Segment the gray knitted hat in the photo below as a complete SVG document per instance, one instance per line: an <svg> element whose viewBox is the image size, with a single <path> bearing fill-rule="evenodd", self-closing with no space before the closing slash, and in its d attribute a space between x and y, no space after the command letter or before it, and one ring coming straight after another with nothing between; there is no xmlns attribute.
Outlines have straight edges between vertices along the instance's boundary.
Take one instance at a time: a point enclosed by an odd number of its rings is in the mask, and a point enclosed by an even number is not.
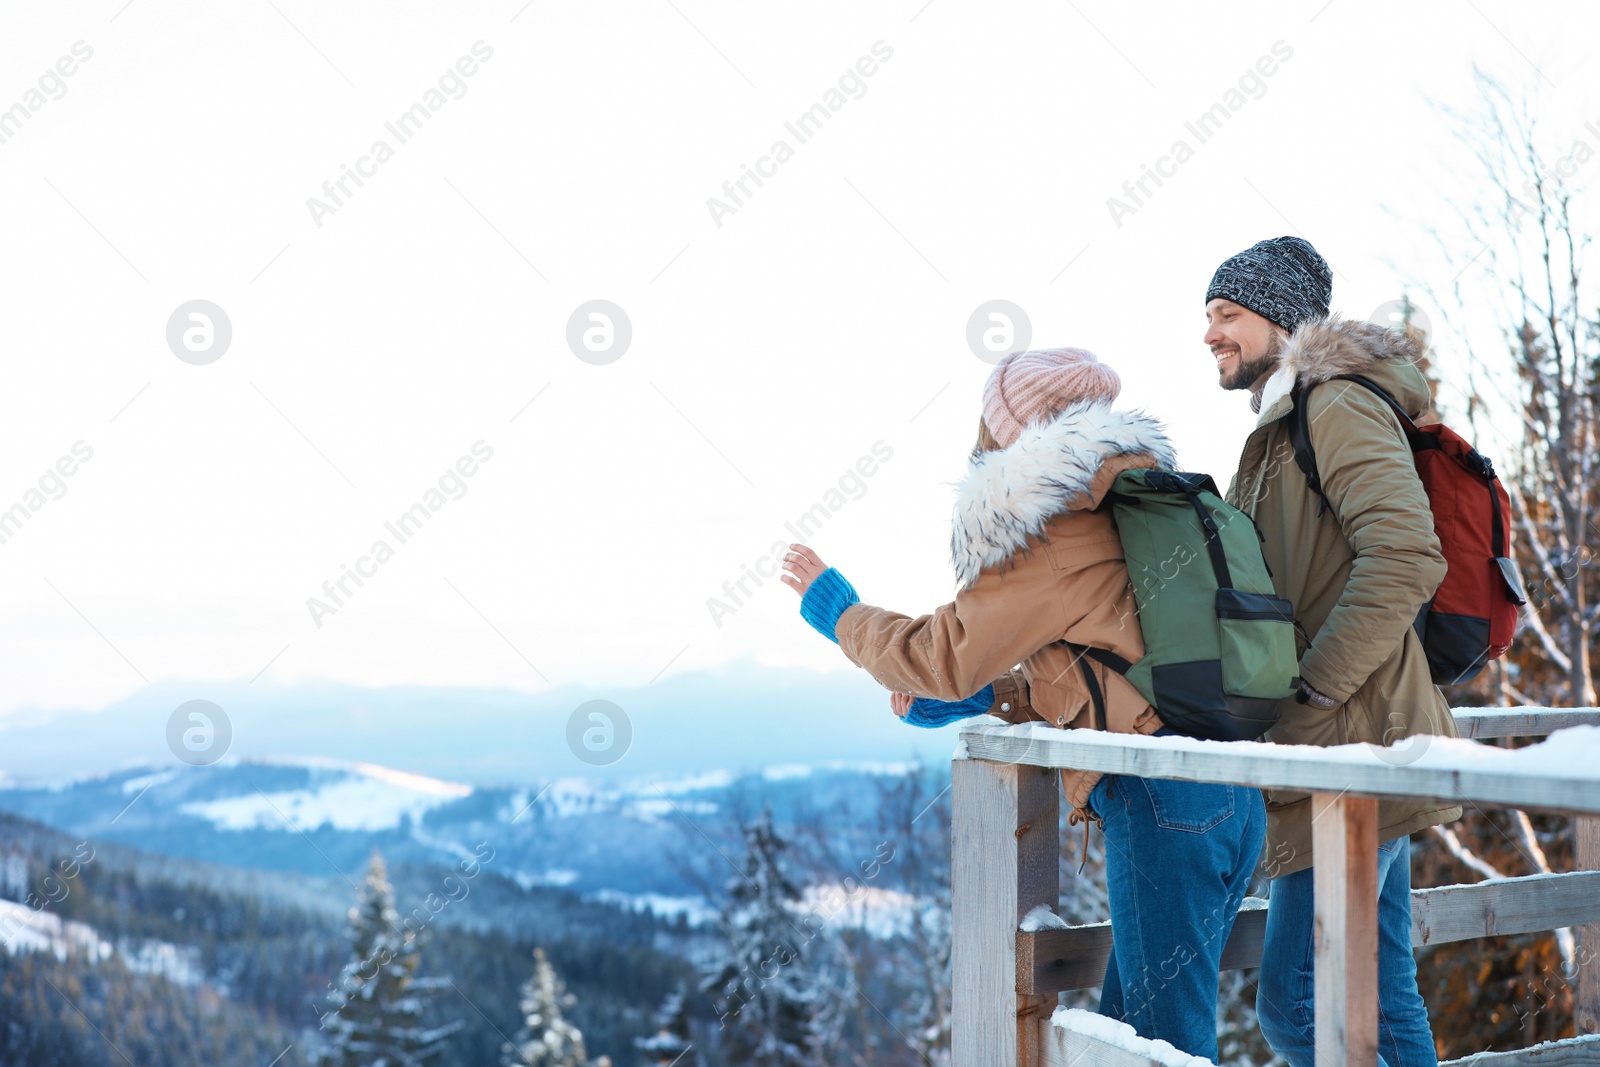
<svg viewBox="0 0 1600 1067"><path fill-rule="evenodd" d="M1331 296L1332 274L1326 262L1310 243L1299 237L1284 236L1262 241L1226 260L1217 270L1206 292L1206 302L1219 297L1248 308L1290 333L1305 320L1327 318Z"/></svg>

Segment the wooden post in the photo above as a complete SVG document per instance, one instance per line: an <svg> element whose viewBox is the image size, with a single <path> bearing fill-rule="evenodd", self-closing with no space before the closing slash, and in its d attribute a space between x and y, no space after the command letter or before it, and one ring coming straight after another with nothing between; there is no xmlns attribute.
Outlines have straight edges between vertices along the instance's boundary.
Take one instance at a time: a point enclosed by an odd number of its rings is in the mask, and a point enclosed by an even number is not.
<svg viewBox="0 0 1600 1067"><path fill-rule="evenodd" d="M1314 868L1315 1030L1316 1060L1320 1067L1375 1067L1377 1060L1377 799L1319 792L1311 795Z"/></svg>
<svg viewBox="0 0 1600 1067"><path fill-rule="evenodd" d="M1574 1002L1575 1036L1600 1033L1600 922L1576 927L1576 961L1577 971ZM1579 816L1574 819L1576 867L1581 870L1600 870L1600 816Z"/></svg>
<svg viewBox="0 0 1600 1067"><path fill-rule="evenodd" d="M1043 1061L1041 1043L1056 996L1019 996L1016 955L1018 923L1036 904L1059 905L1058 772L1047 768L968 759L952 763L952 1061L965 1067L1038 1067Z"/></svg>

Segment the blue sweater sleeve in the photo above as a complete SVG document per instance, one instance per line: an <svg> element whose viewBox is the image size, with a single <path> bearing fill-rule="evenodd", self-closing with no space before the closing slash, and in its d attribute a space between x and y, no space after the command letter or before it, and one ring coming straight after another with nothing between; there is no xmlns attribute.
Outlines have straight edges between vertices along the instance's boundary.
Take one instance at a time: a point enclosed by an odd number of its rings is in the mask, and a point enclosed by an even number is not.
<svg viewBox="0 0 1600 1067"><path fill-rule="evenodd" d="M905 720L909 724L921 727L934 728L945 726L960 719L988 712L994 701L994 689L991 684L973 696L961 701L948 702L925 698L914 698Z"/></svg>
<svg viewBox="0 0 1600 1067"><path fill-rule="evenodd" d="M801 601L800 611L804 620L825 637L837 644L838 640L835 633L839 619L847 608L861 601L859 596L852 586L835 568L829 567L816 578Z"/></svg>

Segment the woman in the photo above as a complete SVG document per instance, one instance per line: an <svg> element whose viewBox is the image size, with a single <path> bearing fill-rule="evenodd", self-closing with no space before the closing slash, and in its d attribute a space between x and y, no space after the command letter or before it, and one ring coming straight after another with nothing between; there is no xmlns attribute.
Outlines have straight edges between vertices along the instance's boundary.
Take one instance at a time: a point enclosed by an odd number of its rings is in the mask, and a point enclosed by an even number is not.
<svg viewBox="0 0 1600 1067"><path fill-rule="evenodd" d="M1117 373L1084 349L1015 352L998 363L985 386L979 440L955 505L952 551L958 589L955 601L917 619L861 603L851 584L804 545L791 545L782 579L802 595L801 616L892 692L894 712L919 725L935 726L985 711L1007 720L1140 734L1166 733L1156 712L1124 677L1075 651L1086 646L1109 651L1131 662L1145 654L1134 598L1111 510L1099 508L1118 473L1129 469L1174 466L1171 447L1155 419L1110 407L1121 389ZM1092 819L1101 825L1107 844L1107 879L1115 939L1099 1010L1132 1025L1140 1035L1216 1060L1215 1014L1220 956L1261 850L1266 820L1260 792L1242 787L1069 771L1060 772L1072 824Z"/></svg>

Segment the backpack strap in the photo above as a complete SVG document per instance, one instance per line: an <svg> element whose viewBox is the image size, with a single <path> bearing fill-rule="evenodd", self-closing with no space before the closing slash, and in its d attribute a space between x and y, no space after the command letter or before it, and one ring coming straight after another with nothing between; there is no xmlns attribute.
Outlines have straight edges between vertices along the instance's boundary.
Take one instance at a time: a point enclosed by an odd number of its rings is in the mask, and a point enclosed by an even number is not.
<svg viewBox="0 0 1600 1067"><path fill-rule="evenodd" d="M1124 658L1109 651L1090 646L1081 646L1084 654L1124 677L1133 665Z"/></svg>
<svg viewBox="0 0 1600 1067"><path fill-rule="evenodd" d="M1207 550L1220 588L1227 589L1234 588L1225 550L1221 542L1219 526L1200 496L1199 491L1191 489L1186 491L1185 495L1197 513L1204 533Z"/></svg>
<svg viewBox="0 0 1600 1067"><path fill-rule="evenodd" d="M1494 557L1498 558L1507 556L1507 537L1499 500L1498 484L1499 480L1492 461L1473 448L1466 458L1466 462L1470 469L1484 478L1489 490L1492 527L1491 540L1491 550Z"/></svg>
<svg viewBox="0 0 1600 1067"><path fill-rule="evenodd" d="M1220 588L1232 588L1233 584L1225 550L1220 540L1220 527L1200 496L1204 491L1220 498L1221 495L1210 475L1153 469L1145 473L1145 484L1160 491L1181 494L1188 500L1198 515L1204 534L1208 554Z"/></svg>
<svg viewBox="0 0 1600 1067"><path fill-rule="evenodd" d="M1492 522L1492 537L1491 548L1495 557L1500 558L1508 556L1506 541L1506 534L1497 490L1498 478L1487 458L1483 460L1487 468L1486 480L1489 485Z"/></svg>
<svg viewBox="0 0 1600 1067"><path fill-rule="evenodd" d="M1104 649L1063 641L1063 645L1073 652L1085 682L1093 708L1096 728L1103 731L1107 730L1107 706L1103 690L1088 661L1092 660L1125 677L1132 664L1124 658Z"/></svg>
<svg viewBox="0 0 1600 1067"><path fill-rule="evenodd" d="M1323 489L1310 436L1307 408L1311 387L1303 387L1297 383L1290 392L1293 403L1289 427L1291 444L1296 464L1302 471L1310 488L1320 499L1317 514L1318 518L1332 506Z"/></svg>
<svg viewBox="0 0 1600 1067"><path fill-rule="evenodd" d="M1440 448L1439 442L1435 437L1422 431L1411 417L1390 394L1366 377L1359 375L1337 375L1328 380L1344 380L1359 384L1385 401L1397 418L1413 452Z"/></svg>
<svg viewBox="0 0 1600 1067"><path fill-rule="evenodd" d="M1303 386L1297 382L1291 392L1293 403L1289 429L1295 461L1306 477L1309 486L1320 499L1317 516L1332 508L1322 484L1310 435L1308 405L1310 393L1318 383ZM1377 384L1364 376L1351 374L1334 376L1326 380L1343 380L1358 384L1382 399L1396 416L1413 452L1440 446L1437 439L1419 429L1415 422L1396 400Z"/></svg>

